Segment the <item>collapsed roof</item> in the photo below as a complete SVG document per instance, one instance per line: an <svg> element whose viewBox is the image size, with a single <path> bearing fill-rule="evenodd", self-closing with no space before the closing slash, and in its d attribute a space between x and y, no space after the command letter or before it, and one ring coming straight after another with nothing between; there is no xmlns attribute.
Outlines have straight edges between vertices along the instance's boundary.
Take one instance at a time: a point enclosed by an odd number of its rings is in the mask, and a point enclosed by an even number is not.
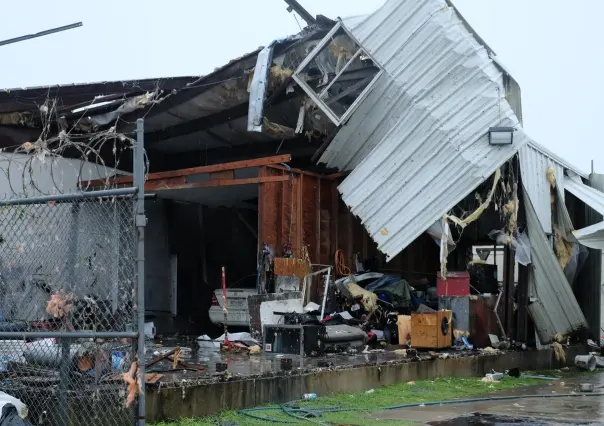
<svg viewBox="0 0 604 426"><path fill-rule="evenodd" d="M190 166L220 161L285 152L350 174L339 187L342 197L388 258L393 258L518 153L529 220L529 235L535 238L533 268L559 268L555 272L531 274L532 315L544 343L583 327L587 323L544 235L552 232L549 172L553 169L561 196L566 189L587 203L595 195L581 186L582 173L529 139L521 126L520 89L495 55L447 0L391 0L371 15L334 21L322 17L295 36L281 39L233 61L209 75L7 90L0 93L0 147L15 147L39 137L41 128L48 123L48 110L53 111L52 132L70 129L70 135L113 131L130 132L136 118L145 117L145 144L155 171ZM513 144L490 145L489 129L493 127L514 127ZM603 224L577 233L579 241L600 247ZM565 297L550 297L550 291ZM599 199L592 203L597 210Z"/></svg>

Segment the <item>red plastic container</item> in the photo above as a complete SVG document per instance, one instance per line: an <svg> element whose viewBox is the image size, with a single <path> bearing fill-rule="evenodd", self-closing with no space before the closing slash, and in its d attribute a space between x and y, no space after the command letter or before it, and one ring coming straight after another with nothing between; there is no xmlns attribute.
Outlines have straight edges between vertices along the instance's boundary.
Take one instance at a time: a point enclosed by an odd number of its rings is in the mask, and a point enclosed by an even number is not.
<svg viewBox="0 0 604 426"><path fill-rule="evenodd" d="M446 277L442 277L440 273L437 274L437 296L470 296L470 274L466 271L462 272L448 272Z"/></svg>

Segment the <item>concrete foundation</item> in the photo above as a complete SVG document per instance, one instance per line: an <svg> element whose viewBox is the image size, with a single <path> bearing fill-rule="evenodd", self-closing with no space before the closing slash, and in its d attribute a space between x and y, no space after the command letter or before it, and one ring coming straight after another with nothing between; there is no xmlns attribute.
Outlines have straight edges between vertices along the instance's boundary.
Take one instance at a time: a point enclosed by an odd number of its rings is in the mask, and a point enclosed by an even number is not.
<svg viewBox="0 0 604 426"><path fill-rule="evenodd" d="M159 386L147 386L147 418L149 423L186 418L196 418L214 414L223 410L249 408L271 403L282 403L301 398L302 394L311 392L321 396L333 393L353 393L413 380L431 379L437 377L464 377L481 376L493 370L502 371L516 367L522 370L548 370L572 364L575 355L588 353L584 347L567 348L566 363L557 362L552 350L517 352L511 352L502 354L452 358L418 362L398 361L375 362L369 365L341 368L318 368L311 371L276 372L270 377L255 377L251 378L239 377L235 380L192 384L185 378L173 383L163 383Z"/></svg>

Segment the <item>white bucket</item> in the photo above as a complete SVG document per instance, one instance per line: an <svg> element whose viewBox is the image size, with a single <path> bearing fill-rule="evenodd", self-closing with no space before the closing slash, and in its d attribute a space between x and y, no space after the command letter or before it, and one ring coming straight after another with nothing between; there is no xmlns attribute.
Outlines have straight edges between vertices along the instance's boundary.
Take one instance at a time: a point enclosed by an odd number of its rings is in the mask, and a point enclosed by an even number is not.
<svg viewBox="0 0 604 426"><path fill-rule="evenodd" d="M577 355L575 358L575 365L580 368L585 369L590 371L594 371L596 368L596 360L594 356L592 355Z"/></svg>

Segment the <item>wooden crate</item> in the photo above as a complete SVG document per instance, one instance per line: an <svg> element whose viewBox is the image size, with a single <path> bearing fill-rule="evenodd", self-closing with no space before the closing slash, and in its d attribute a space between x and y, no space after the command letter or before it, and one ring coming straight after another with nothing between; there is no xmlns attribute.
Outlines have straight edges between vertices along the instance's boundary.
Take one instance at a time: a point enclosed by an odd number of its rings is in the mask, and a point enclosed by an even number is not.
<svg viewBox="0 0 604 426"><path fill-rule="evenodd" d="M452 325L451 323L452 315L451 311L439 311L427 313L411 313L411 345L415 348L421 348L432 349L447 348L452 346ZM443 318L448 325L446 328L446 334L443 333Z"/></svg>

